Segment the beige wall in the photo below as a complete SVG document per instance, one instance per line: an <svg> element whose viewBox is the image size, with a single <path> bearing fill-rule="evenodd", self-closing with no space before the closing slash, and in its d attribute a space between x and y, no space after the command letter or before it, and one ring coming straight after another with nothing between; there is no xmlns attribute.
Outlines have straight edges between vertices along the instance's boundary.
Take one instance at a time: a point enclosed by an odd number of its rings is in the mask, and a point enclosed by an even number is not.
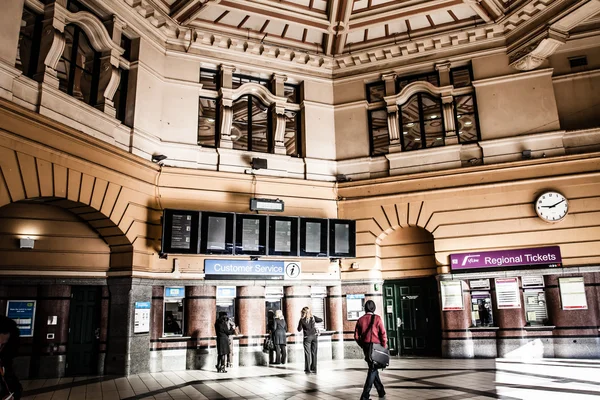
<svg viewBox="0 0 600 400"><path fill-rule="evenodd" d="M552 131L560 128L555 96L551 77L552 69L527 72L522 72L516 77L501 77L475 81L474 85L476 90L477 103L482 140L496 139L523 134Z"/></svg>
<svg viewBox="0 0 600 400"><path fill-rule="evenodd" d="M591 128L600 126L600 99L597 94L600 93L600 72L596 71L589 72L580 72L562 77L558 77L553 80L561 128L567 130L571 130Z"/></svg>
<svg viewBox="0 0 600 400"><path fill-rule="evenodd" d="M105 272L109 270L110 264L110 248L106 243L92 227L67 210L47 204L19 202L10 204L0 208L0 269L23 272L40 270L45 272L68 271L77 271L86 273ZM19 238L29 237L35 240L34 249L19 249Z"/></svg>

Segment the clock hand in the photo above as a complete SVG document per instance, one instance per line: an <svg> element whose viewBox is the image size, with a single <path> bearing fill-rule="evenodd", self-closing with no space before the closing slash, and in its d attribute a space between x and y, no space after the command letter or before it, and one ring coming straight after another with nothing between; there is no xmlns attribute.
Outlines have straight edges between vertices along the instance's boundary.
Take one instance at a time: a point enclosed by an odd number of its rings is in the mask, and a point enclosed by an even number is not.
<svg viewBox="0 0 600 400"><path fill-rule="evenodd" d="M555 204L551 206L548 207L551 208L555 207L565 201L565 199L562 200Z"/></svg>

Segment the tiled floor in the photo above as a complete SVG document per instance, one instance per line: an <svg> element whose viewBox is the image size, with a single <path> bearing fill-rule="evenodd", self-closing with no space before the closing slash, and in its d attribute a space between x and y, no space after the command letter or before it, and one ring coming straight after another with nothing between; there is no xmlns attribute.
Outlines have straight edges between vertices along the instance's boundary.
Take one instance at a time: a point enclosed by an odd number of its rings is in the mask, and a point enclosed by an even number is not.
<svg viewBox="0 0 600 400"><path fill-rule="evenodd" d="M318 375L305 375L302 365L263 367L242 367L232 368L225 374L207 370L192 370L172 372L139 374L128 377L86 377L23 381L24 391L24 400L125 400L250 399L359 399L366 372L363 360L342 360L320 363ZM461 360L404 358L392 360L390 367L380 373L387 392L387 399L438 399L449 400L472 399L536 399L551 400L600 399L600 360L581 360L549 359L524 362L504 359L490 360ZM377 393L373 388L372 397L377 399Z"/></svg>

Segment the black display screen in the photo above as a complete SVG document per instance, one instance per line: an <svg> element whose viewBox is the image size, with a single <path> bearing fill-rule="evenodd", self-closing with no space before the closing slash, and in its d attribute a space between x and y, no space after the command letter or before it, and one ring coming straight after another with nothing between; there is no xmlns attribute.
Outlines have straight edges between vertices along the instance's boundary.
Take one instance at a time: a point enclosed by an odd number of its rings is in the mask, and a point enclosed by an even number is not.
<svg viewBox="0 0 600 400"><path fill-rule="evenodd" d="M250 215L240 214L236 214L235 254L244 255L266 255L267 221L267 216L254 214Z"/></svg>
<svg viewBox="0 0 600 400"><path fill-rule="evenodd" d="M355 257L356 253L356 223L352 220L345 220L331 219L329 222L329 257Z"/></svg>
<svg viewBox="0 0 600 400"><path fill-rule="evenodd" d="M200 245L202 254L233 254L233 240L234 214L230 213L206 212L202 212L201 219L201 236Z"/></svg>
<svg viewBox="0 0 600 400"><path fill-rule="evenodd" d="M327 257L327 252L328 242L327 238L328 232L328 219L308 218L300 218L300 256L319 257Z"/></svg>
<svg viewBox="0 0 600 400"><path fill-rule="evenodd" d="M298 256L298 217L269 216L269 247L268 251L269 255L284 256Z"/></svg>
<svg viewBox="0 0 600 400"><path fill-rule="evenodd" d="M199 254L199 217L200 213L198 211L165 209L163 217L162 248L162 253Z"/></svg>

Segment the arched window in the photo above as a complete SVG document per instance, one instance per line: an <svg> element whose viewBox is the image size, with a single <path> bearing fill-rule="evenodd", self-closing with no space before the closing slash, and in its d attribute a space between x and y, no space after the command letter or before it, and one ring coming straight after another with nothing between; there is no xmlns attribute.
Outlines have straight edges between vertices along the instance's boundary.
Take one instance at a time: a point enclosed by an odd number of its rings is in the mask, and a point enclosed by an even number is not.
<svg viewBox="0 0 600 400"><path fill-rule="evenodd" d="M60 83L60 90L93 106L98 103L98 91L99 81L100 59L99 54L95 51L86 35L78 26L72 25L67 25L64 30L66 42L65 48L57 67L58 76Z"/></svg>
<svg viewBox="0 0 600 400"><path fill-rule="evenodd" d="M402 151L407 151L425 148L444 146L444 127L442 115L442 108L440 100L425 93L418 93L409 98L405 104L401 106L400 121Z"/></svg>
<svg viewBox="0 0 600 400"><path fill-rule="evenodd" d="M273 149L271 113L269 107L263 104L257 97L250 95L243 95L233 103L233 117L231 135L234 149L251 151L267 153L271 153Z"/></svg>

